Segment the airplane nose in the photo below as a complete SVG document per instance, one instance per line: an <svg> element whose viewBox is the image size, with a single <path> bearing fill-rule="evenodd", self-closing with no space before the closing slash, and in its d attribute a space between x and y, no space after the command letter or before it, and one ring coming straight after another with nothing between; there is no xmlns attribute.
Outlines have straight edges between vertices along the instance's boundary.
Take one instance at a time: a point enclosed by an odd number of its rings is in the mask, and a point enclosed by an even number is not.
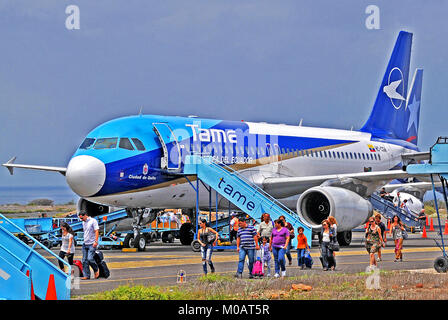
<svg viewBox="0 0 448 320"><path fill-rule="evenodd" d="M94 157L86 155L80 155L71 159L68 165L66 173L66 180L71 189L77 194L82 197L92 196L100 190L104 184L106 176L106 169L104 163L98 159Z"/></svg>

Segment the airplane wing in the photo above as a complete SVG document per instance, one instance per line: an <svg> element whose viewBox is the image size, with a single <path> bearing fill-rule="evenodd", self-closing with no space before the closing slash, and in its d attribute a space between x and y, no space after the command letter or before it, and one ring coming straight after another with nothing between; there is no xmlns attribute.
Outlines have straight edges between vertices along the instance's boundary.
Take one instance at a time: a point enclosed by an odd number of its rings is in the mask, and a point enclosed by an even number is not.
<svg viewBox="0 0 448 320"><path fill-rule="evenodd" d="M264 190L274 197L279 198L283 198L299 194L310 188L324 184L331 185L335 185L339 183L343 183L348 180L356 180L363 184L371 184L381 186L395 179L405 179L413 176L402 170L387 170L389 171L366 172L343 174L300 177L295 177L265 178L262 183L262 186Z"/></svg>
<svg viewBox="0 0 448 320"><path fill-rule="evenodd" d="M16 159L16 157L12 157L7 163L1 165L8 169L12 176L14 172L14 168L19 168L35 170L51 171L58 172L65 176L65 175L67 168L63 167L43 166L34 165L18 164L13 163Z"/></svg>
<svg viewBox="0 0 448 320"><path fill-rule="evenodd" d="M416 161L429 160L430 158L430 152L418 152L414 153L411 153L403 154L402 157L403 160L407 160L408 162L412 160Z"/></svg>

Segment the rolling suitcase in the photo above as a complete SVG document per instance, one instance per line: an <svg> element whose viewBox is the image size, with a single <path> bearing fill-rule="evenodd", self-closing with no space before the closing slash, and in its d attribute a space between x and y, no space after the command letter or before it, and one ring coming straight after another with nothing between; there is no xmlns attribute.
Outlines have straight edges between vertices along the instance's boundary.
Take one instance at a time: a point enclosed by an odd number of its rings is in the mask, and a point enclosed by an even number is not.
<svg viewBox="0 0 448 320"><path fill-rule="evenodd" d="M304 258L304 262L306 267L308 268L312 268L313 262L313 260L309 251L306 251Z"/></svg>
<svg viewBox="0 0 448 320"><path fill-rule="evenodd" d="M96 250L95 252L94 259L99 269L99 277L107 278L110 276L110 272L104 259L103 253L100 250Z"/></svg>

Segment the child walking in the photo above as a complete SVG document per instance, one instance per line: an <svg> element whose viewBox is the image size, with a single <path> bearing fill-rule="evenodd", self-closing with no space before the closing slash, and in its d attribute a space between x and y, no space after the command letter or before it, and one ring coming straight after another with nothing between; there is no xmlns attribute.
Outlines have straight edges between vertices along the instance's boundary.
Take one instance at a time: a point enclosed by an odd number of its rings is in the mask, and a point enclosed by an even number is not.
<svg viewBox="0 0 448 320"><path fill-rule="evenodd" d="M304 228L302 227L298 227L297 246L297 252L298 266L302 269L306 268L305 267L305 254L308 249L309 251L309 245L308 247L307 239L303 232L304 232Z"/></svg>
<svg viewBox="0 0 448 320"><path fill-rule="evenodd" d="M263 266L264 270L263 270L265 274L269 277L271 276L271 256L269 248L269 238L267 237L263 237L262 239L261 252Z"/></svg>

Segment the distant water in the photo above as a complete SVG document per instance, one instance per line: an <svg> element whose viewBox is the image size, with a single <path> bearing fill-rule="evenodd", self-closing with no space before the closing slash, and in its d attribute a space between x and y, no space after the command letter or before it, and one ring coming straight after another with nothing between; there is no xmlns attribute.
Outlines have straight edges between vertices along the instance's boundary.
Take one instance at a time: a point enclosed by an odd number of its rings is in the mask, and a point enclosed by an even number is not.
<svg viewBox="0 0 448 320"><path fill-rule="evenodd" d="M68 186L30 186L19 186L9 187L0 186L0 204L11 204L15 203L20 204L27 204L31 201L37 199L41 199L43 198L53 200L55 204L64 204L73 201L77 203L79 196L72 192Z"/></svg>

